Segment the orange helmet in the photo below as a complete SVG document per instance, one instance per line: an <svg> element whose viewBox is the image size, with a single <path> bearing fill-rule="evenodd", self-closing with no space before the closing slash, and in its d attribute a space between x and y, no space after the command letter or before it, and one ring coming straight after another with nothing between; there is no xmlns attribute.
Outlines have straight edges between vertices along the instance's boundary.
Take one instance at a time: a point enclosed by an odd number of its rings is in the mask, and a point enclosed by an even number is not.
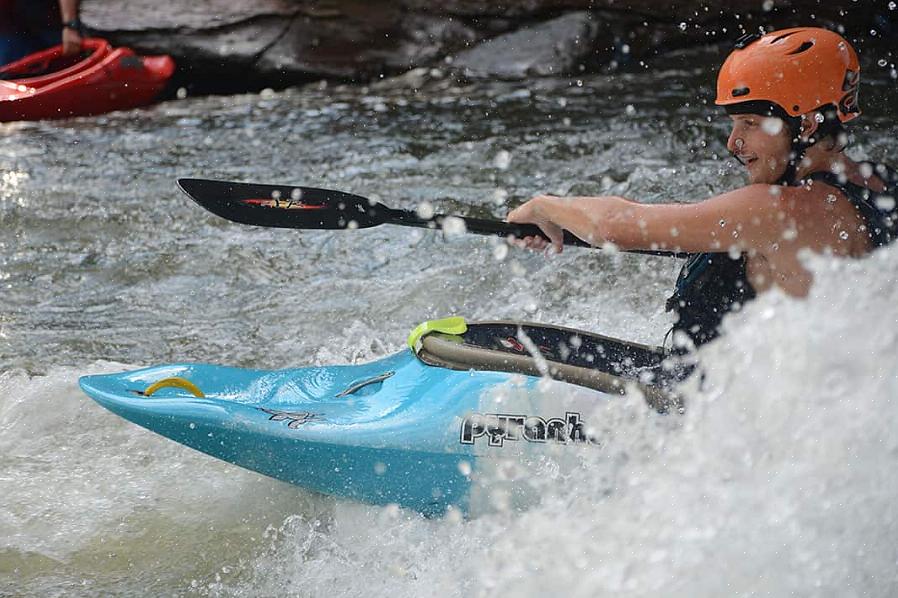
<svg viewBox="0 0 898 598"><path fill-rule="evenodd" d="M736 48L725 61L718 76L716 105L733 106L746 102L770 102L781 108L789 117L797 117L829 104L835 105L839 121L844 123L860 115L857 99L860 68L857 56L851 45L841 35L825 29L804 27L776 31L763 35L747 35L737 41Z"/></svg>

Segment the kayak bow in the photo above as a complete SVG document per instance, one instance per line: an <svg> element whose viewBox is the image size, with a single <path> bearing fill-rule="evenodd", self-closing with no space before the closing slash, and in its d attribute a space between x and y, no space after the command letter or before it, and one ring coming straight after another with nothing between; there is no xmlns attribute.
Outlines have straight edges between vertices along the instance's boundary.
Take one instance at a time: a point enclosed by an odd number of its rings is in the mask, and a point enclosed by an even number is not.
<svg viewBox="0 0 898 598"><path fill-rule="evenodd" d="M80 385L87 394L107 409L141 426L200 451L257 472L322 493L377 504L393 503L435 516L451 508L468 511L476 494L477 482L490 480L492 466L501 458L533 459L550 451L592 447L600 442L593 427L596 408L612 397L638 385L637 376L660 366L665 353L653 348L563 328L504 322L466 324L458 318L437 322L409 338L417 347L366 364L263 370L196 364L172 364L116 374L81 377ZM543 381L539 373L578 384ZM659 390L640 385L648 400Z"/></svg>
<svg viewBox="0 0 898 598"><path fill-rule="evenodd" d="M89 38L83 41L82 47L88 56L71 58L62 55L62 46L57 46L34 54L0 68L0 122L63 118L98 114L146 105L158 97L174 72L174 63L170 56L140 57L128 48L113 48L105 40Z"/></svg>

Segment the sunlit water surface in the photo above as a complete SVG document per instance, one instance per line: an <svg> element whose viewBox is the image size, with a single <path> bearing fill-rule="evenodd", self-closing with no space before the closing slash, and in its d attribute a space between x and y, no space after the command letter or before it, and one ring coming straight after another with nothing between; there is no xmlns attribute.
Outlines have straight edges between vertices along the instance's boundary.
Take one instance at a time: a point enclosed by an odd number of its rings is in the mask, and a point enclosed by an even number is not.
<svg viewBox="0 0 898 598"><path fill-rule="evenodd" d="M727 336L701 351L707 378L687 382L688 413L681 417L656 416L633 398L598 407L602 449L576 452L575 463L525 480L542 499L527 510L495 508L465 521L453 516L431 520L395 508L366 506L315 495L198 454L119 419L78 392L77 377L173 360L267 367L365 361L400 349L408 331L420 321L449 314L558 323L659 344L671 320L662 307L679 265L676 261L570 249L551 259L510 249L497 240L384 226L336 233L259 229L229 224L192 205L174 186L179 176L304 184L352 191L400 208L434 207L444 211L496 218L533 193L622 194L647 201L696 200L742 183L742 173L725 159L726 122L695 91L711 84L715 56L700 54L649 73L518 84L481 83L460 87L433 79L417 92L410 81L363 89L326 87L168 102L151 109L54 123L16 123L0 127L0 595L434 596L890 596L898 592L898 374L898 248L855 262L811 261L818 282L804 303L770 293L727 322ZM898 156L894 82L884 70L864 91L869 105L852 151L856 157Z"/></svg>

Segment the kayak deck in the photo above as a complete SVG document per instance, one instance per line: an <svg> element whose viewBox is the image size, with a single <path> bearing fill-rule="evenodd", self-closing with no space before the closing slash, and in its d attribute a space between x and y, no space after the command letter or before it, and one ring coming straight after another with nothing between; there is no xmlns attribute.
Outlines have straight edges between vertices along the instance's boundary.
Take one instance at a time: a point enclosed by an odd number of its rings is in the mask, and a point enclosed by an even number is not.
<svg viewBox="0 0 898 598"><path fill-rule="evenodd" d="M266 371L196 364L171 365L112 375L82 377L81 388L103 406L128 420L188 446L237 465L320 492L378 504L396 503L428 514L443 512L449 505L462 505L471 479L462 473L476 457L476 450L459 442L459 428L463 413L476 411L483 389L507 382L507 374L481 372L478 376L426 366L407 351L369 364ZM177 386L162 388L149 397L141 394L151 384L174 376L190 380L205 394L200 398Z"/></svg>
<svg viewBox="0 0 898 598"><path fill-rule="evenodd" d="M87 394L109 410L141 426L207 454L281 480L327 494L378 504L394 503L428 514L439 514L451 507L468 510L475 481L489 481L492 464L502 458L530 459L561 448L585 447L599 443L590 425L598 406L625 387L622 382L607 392L519 373L519 360L509 361L511 370L436 367L423 362L414 352L406 350L370 363L271 370L248 369L202 364L172 364L116 374L81 377L80 385ZM467 330L482 335L491 330L497 340L520 338L513 323L472 324ZM649 348L635 345L628 364L649 367L662 355ZM531 329L527 338L536 338L544 352L556 351ZM455 346L474 343L470 334L466 339L440 339ZM519 353L517 345L499 342L500 352ZM576 346L597 348L591 341L574 340ZM626 352L626 343L617 340L616 350ZM600 337L609 352L613 339ZM558 329L570 341L569 329ZM635 376L640 368L632 366L629 373Z"/></svg>

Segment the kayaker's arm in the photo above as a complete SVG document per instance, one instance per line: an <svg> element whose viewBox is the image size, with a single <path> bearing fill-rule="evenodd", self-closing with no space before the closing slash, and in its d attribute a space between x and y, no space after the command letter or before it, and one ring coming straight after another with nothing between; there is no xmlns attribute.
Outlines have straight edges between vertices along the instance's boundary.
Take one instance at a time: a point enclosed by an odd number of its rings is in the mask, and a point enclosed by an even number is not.
<svg viewBox="0 0 898 598"><path fill-rule="evenodd" d="M80 51L82 41L79 14L79 0L59 0L60 13L62 20L62 35L63 55L69 55L74 54Z"/></svg>
<svg viewBox="0 0 898 598"><path fill-rule="evenodd" d="M509 213L508 220L512 222L527 222L539 225L552 240L556 251L561 251L560 235L563 228L595 246L610 242L625 250L670 250L688 252L725 251L729 250L769 252L782 240L784 228L794 227L789 200L784 197L782 188L765 185L751 185L696 203L643 204L619 197L571 197L538 196ZM538 245L538 241L529 244Z"/></svg>

